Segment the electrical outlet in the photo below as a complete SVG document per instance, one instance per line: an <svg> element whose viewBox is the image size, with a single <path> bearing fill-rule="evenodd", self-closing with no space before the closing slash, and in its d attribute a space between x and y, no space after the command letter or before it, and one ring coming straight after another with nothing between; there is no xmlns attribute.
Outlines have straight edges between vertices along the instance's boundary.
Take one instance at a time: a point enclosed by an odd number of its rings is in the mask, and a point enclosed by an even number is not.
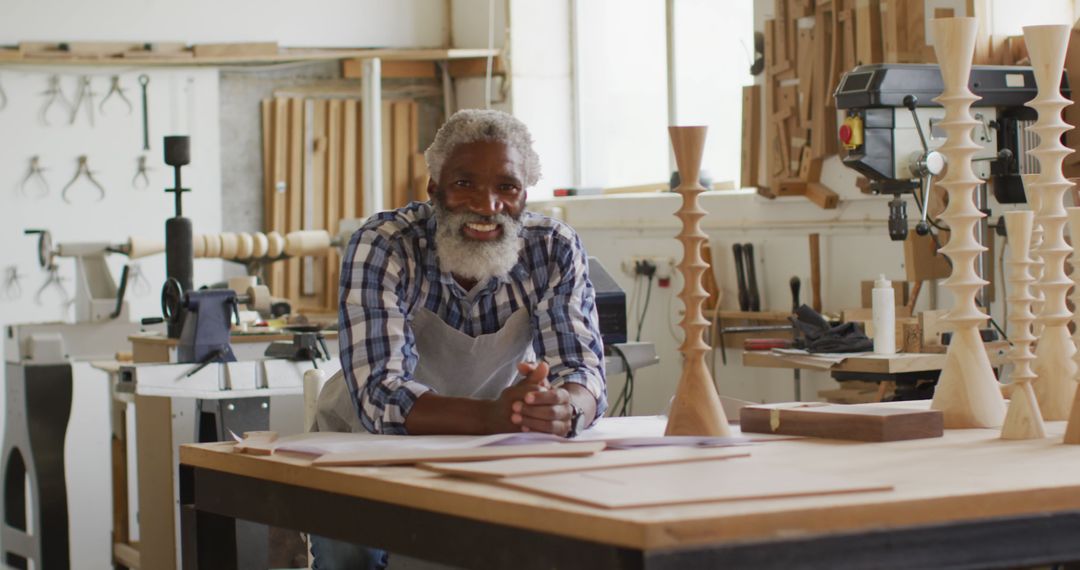
<svg viewBox="0 0 1080 570"><path fill-rule="evenodd" d="M658 256L634 255L623 260L620 265L623 272L627 275L634 277L640 274L639 269L639 265L643 262L650 262L655 268L654 278L661 279L670 278L674 270L675 262L674 258Z"/></svg>

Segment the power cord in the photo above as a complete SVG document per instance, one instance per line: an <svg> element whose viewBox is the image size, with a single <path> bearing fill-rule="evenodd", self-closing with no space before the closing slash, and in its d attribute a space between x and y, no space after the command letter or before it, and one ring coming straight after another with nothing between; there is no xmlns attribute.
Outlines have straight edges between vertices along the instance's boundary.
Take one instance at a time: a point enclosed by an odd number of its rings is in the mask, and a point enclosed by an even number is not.
<svg viewBox="0 0 1080 570"><path fill-rule="evenodd" d="M612 411L614 415L621 416L633 415L632 406L634 387L634 378L633 371L625 354L617 345L609 345L612 350L619 356L623 363L626 374L626 382L612 406Z"/></svg>
<svg viewBox="0 0 1080 570"><path fill-rule="evenodd" d="M639 275L645 275L647 279L647 283L645 297L638 321L635 341L640 341L644 320L648 310L653 282L657 269L655 264L649 261L646 260L642 261L638 261L635 266L635 272Z"/></svg>

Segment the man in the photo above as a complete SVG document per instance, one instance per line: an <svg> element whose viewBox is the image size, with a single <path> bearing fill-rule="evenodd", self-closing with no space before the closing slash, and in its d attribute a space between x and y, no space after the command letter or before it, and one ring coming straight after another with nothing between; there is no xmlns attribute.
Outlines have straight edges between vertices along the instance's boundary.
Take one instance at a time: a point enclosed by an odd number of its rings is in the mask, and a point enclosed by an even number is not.
<svg viewBox="0 0 1080 570"><path fill-rule="evenodd" d="M424 154L431 174L428 187L431 201L376 215L354 234L343 260L339 340L343 373L330 380L319 398L319 431L364 431L387 434L480 434L533 431L573 437L602 414L606 406L603 351L585 253L577 235L563 223L525 210L527 190L539 180L540 166L527 127L515 118L499 111L465 110L452 115ZM312 536L316 568L381 567L387 560L382 552Z"/></svg>

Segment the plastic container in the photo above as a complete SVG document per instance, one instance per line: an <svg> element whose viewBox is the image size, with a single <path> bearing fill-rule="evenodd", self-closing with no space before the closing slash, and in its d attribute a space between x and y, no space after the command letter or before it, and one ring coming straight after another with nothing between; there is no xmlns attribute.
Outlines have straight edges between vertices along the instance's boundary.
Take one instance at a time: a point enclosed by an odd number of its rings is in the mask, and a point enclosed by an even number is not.
<svg viewBox="0 0 1080 570"><path fill-rule="evenodd" d="M874 354L891 355L896 353L895 316L895 294L891 282L882 275L875 282L872 294L872 320L874 332Z"/></svg>

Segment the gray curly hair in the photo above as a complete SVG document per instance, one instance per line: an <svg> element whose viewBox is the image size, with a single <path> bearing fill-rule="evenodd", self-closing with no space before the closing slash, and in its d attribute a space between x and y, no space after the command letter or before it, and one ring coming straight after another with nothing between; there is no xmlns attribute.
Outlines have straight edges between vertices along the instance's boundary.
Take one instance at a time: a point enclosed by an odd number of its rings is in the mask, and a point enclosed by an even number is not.
<svg viewBox="0 0 1080 570"><path fill-rule="evenodd" d="M432 180L439 181L444 162L457 146L480 141L492 141L501 142L517 150L524 159L525 175L524 183L526 188L534 186L541 176L540 158L533 148L533 139L526 125L515 117L505 112L494 110L466 109L454 113L438 131L433 142L426 150L424 155Z"/></svg>

